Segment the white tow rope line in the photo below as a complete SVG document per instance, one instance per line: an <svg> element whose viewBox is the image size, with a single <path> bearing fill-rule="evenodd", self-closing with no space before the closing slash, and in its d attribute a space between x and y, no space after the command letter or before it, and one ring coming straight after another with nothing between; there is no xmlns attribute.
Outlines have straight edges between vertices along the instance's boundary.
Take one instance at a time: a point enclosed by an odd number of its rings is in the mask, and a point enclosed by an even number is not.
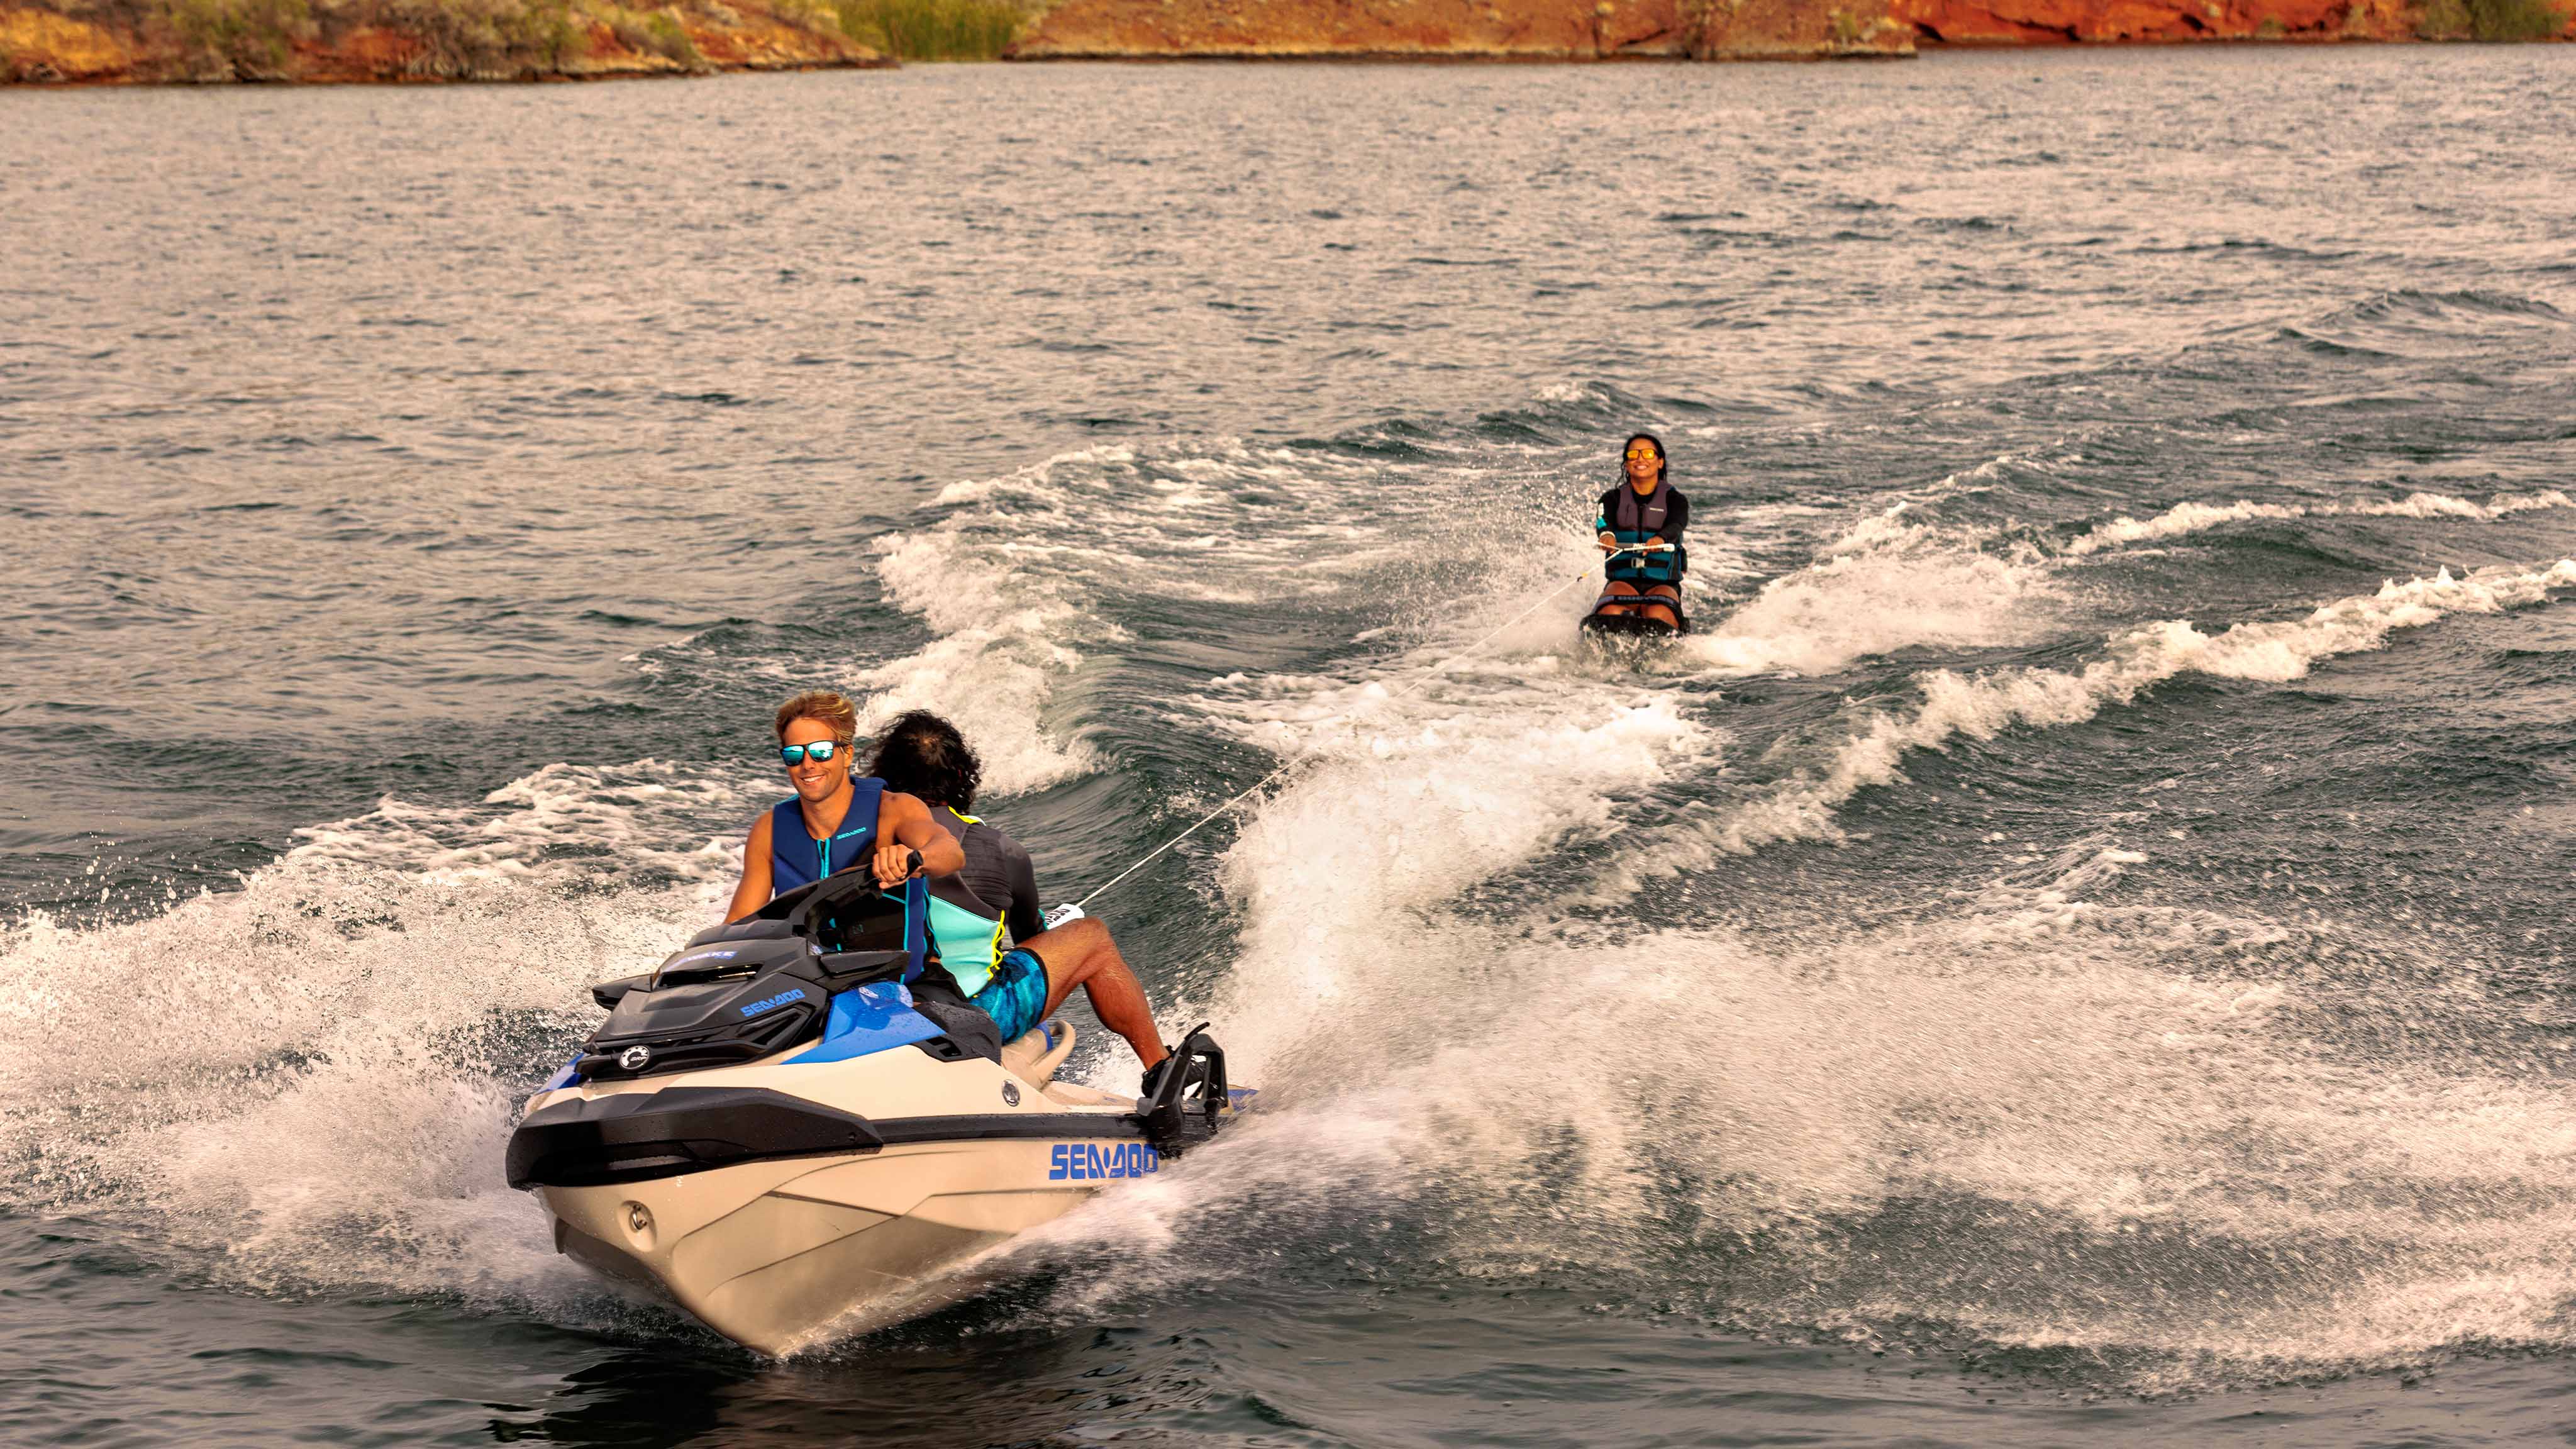
<svg viewBox="0 0 2576 1449"><path fill-rule="evenodd" d="M1071 907L1075 918L1090 901L1296 767L1307 757L1294 757L1251 786L1243 790L1082 897ZM1551 589L1529 607L1465 647L1457 653L1417 672L1410 681L1387 695L1389 700L1404 698L1438 672L1473 654L1476 650L1524 620L1590 574L1589 563L1573 577ZM1625 548L1608 551L1604 561L1626 554L1646 552L1644 548Z"/></svg>

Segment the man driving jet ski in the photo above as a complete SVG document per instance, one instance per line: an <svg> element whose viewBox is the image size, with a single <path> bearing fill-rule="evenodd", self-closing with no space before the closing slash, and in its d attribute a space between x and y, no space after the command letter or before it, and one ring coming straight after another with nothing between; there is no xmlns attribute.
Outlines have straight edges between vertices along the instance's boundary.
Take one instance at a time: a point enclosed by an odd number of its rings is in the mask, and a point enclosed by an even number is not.
<svg viewBox="0 0 2576 1449"><path fill-rule="evenodd" d="M870 769L872 775L924 802L936 822L959 839L968 862L956 879L963 891L933 882L929 924L945 967L975 1004L993 1016L1007 1042L1045 1020L1079 985L1102 1024L1126 1039L1146 1068L1144 1091L1154 1092L1166 1056L1143 987L1099 920L1078 917L1050 930L1044 922L1030 855L1018 842L968 811L980 782L980 762L954 726L937 715L914 710L895 719L880 737ZM1006 925L1013 944L1006 952L1000 944Z"/></svg>
<svg viewBox="0 0 2576 1449"><path fill-rule="evenodd" d="M844 870L869 866L881 886L892 888L913 875L912 852L919 851L922 870L933 878L952 877L967 863L959 842L936 822L923 802L872 779L851 778L857 716L853 704L838 693L818 691L799 694L780 705L774 721L793 795L756 819L747 838L742 877L726 914L727 922L749 915L778 894Z"/></svg>

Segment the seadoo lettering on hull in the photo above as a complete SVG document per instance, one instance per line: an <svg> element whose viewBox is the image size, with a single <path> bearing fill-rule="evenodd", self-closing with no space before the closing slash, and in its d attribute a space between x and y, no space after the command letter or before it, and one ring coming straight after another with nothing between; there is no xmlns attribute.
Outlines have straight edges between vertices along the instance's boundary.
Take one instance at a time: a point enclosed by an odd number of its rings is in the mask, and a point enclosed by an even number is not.
<svg viewBox="0 0 2576 1449"><path fill-rule="evenodd" d="M1151 1144L1142 1142L1112 1144L1105 1147L1095 1143L1062 1143L1050 1148L1048 1174L1049 1180L1137 1178L1160 1171L1160 1156Z"/></svg>

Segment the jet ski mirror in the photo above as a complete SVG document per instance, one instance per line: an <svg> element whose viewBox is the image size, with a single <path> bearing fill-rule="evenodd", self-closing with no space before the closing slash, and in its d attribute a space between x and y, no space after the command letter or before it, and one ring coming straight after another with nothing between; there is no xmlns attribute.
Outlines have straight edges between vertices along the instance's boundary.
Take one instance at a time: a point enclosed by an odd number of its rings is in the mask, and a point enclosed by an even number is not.
<svg viewBox="0 0 2576 1449"><path fill-rule="evenodd" d="M647 988L650 981L650 973L594 984L591 989L594 1000L601 1008L613 1010L626 995L635 990Z"/></svg>
<svg viewBox="0 0 2576 1449"><path fill-rule="evenodd" d="M812 955L810 949L792 940L753 940L706 947L689 946L674 954L640 982L638 989L649 992L753 976L765 971L800 965Z"/></svg>

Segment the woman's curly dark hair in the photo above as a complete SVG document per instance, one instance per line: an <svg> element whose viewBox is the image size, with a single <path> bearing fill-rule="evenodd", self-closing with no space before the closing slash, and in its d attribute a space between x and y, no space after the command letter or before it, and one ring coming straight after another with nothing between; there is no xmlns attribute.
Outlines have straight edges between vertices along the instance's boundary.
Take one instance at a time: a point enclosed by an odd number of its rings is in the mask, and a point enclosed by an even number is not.
<svg viewBox="0 0 2576 1449"><path fill-rule="evenodd" d="M952 723L927 711L910 711L893 720L878 739L869 773L885 781L889 789L914 795L930 806L946 806L961 813L971 809L981 782L981 762Z"/></svg>

